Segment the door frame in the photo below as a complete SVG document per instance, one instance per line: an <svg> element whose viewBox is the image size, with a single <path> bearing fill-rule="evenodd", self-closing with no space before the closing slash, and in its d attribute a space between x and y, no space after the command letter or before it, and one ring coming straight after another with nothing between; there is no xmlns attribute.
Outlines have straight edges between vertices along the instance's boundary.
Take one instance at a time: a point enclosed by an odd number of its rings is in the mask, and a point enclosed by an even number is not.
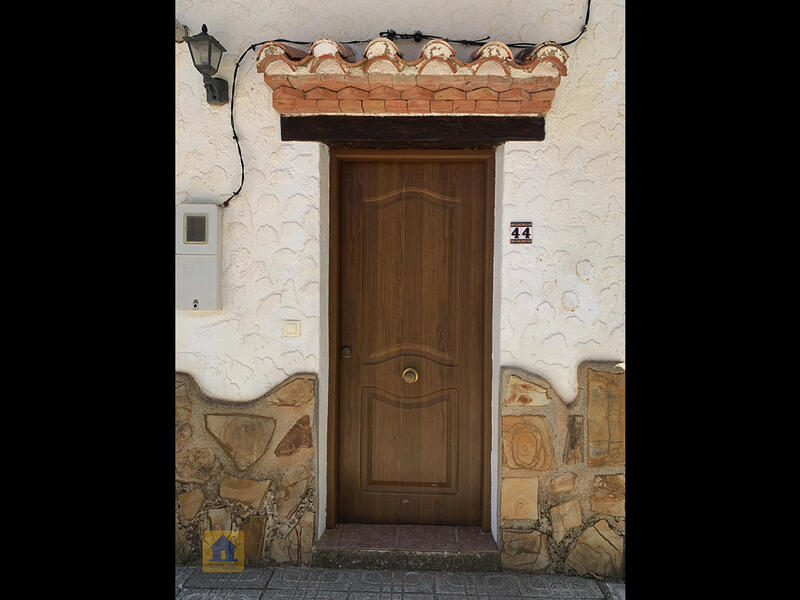
<svg viewBox="0 0 800 600"><path fill-rule="evenodd" d="M483 531L491 531L491 461L492 439L492 348L495 205L495 149L416 150L376 149L351 149L330 147L329 152L329 229L328 352L329 359L327 425L327 468L326 529L334 528L337 522L338 452L338 411L340 328L341 273L341 201L339 191L339 168L341 163L350 160L366 161L399 158L406 160L428 160L432 158L469 162L484 162L487 169L484 214L485 255L484 272L483 366L481 442L481 522Z"/></svg>

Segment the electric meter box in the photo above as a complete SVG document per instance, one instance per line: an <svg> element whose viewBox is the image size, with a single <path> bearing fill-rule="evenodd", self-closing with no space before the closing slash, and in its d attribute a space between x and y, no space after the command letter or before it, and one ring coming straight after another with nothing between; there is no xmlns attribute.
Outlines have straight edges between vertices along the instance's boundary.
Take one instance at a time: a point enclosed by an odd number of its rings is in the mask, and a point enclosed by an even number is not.
<svg viewBox="0 0 800 600"><path fill-rule="evenodd" d="M175 241L176 263L176 308L180 310L201 311L222 310L221 293L222 223L222 210L218 204L181 204L176 206L176 232Z"/></svg>

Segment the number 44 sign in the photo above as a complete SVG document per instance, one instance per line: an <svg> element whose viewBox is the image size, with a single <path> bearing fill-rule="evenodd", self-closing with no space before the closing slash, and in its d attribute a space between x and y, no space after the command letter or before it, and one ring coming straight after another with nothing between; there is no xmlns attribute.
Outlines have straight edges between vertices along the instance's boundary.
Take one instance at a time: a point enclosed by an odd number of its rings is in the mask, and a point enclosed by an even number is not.
<svg viewBox="0 0 800 600"><path fill-rule="evenodd" d="M528 221L514 221L510 223L510 243L515 244L532 244L532 238L530 230L532 226L532 222Z"/></svg>

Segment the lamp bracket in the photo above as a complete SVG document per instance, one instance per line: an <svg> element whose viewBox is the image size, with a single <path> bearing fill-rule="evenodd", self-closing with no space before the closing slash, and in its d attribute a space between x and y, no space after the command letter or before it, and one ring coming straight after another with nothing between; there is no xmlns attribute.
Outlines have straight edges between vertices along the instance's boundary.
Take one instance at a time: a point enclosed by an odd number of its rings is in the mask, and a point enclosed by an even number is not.
<svg viewBox="0 0 800 600"><path fill-rule="evenodd" d="M227 81L221 78L212 78L208 76L204 76L204 84L206 91L208 104L223 105L228 102L228 85Z"/></svg>

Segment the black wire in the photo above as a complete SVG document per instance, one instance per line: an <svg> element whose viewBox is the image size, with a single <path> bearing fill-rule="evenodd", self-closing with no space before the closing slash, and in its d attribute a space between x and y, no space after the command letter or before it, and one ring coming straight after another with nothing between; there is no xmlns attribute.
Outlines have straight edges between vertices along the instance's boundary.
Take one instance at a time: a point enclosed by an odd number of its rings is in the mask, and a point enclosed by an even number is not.
<svg viewBox="0 0 800 600"><path fill-rule="evenodd" d="M459 43L465 45L482 45L485 40L490 38L487 36L479 40L454 40L437 36L424 34L420 31L416 31L412 34L399 34L390 29L380 33L380 37L386 37L392 41L397 38L402 39L413 39L418 42L424 39L442 39L450 43ZM591 0L587 0L587 9L584 23L579 34L572 40L558 44L561 46L569 45L577 41L583 34L586 31L589 19ZM536 46L536 43L521 42L517 43L505 44L510 48L527 48Z"/></svg>
<svg viewBox="0 0 800 600"><path fill-rule="evenodd" d="M236 142L242 170L239 188L224 202L222 206L227 207L230 201L239 194L243 186L245 174L245 170L239 138L236 133L233 116L236 78L240 64L246 54L257 47L271 41L304 45L309 45L313 42L303 42L284 39L274 39L253 44L244 51L237 62L235 68L231 91L231 103L230 116L233 138ZM379 34L381 36L393 40L397 38L404 39L414 39L417 43L424 39L441 39L450 43L457 43L465 45L481 45L490 37L486 36L478 40L453 40L439 36L424 34L420 31L416 31L412 34L399 34L390 29ZM560 47L575 43L587 29L590 12L591 0L587 0L587 9L584 23L579 34L574 39L567 42L559 43ZM530 48L537 44L522 43L505 44L511 48ZM367 43L372 40L339 42L345 44Z"/></svg>
<svg viewBox="0 0 800 600"><path fill-rule="evenodd" d="M272 40L268 40L271 41L287 43L291 43L303 45L309 45L313 43L311 42L302 42L283 39L276 39ZM263 43L261 44L265 43L267 42L261 42Z"/></svg>
<svg viewBox="0 0 800 600"><path fill-rule="evenodd" d="M241 179L239 187L228 199L223 202L223 207L227 207L229 203L241 190L243 186L245 174L245 169L240 145L238 137L236 133L233 116L235 92L236 78L239 66L244 57L247 53L255 48L258 44L253 44L241 55L235 66L234 74L231 91L230 121L233 133L233 138L236 142L241 165Z"/></svg>
<svg viewBox="0 0 800 600"><path fill-rule="evenodd" d="M560 44L561 46L565 46L573 43L579 39L583 34L586 31L589 19L591 0L587 0L587 9L584 24L579 34L572 40Z"/></svg>
<svg viewBox="0 0 800 600"><path fill-rule="evenodd" d="M436 35L423 34L421 31L416 31L412 34L399 34L390 29L379 34L381 37L385 37L393 41L395 39L413 39L417 42L419 42L423 39L441 39L450 43L457 43L465 45L483 45L484 42L490 38L487 36L478 40L455 40Z"/></svg>

